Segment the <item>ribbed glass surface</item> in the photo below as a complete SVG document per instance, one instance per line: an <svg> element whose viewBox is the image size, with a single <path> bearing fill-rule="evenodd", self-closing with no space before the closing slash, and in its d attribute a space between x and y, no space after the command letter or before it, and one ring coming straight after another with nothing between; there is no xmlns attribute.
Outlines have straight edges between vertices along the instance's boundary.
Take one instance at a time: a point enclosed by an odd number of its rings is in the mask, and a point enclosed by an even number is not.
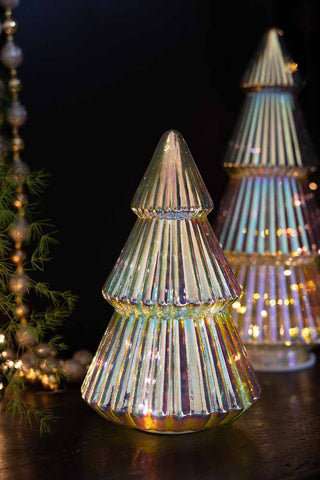
<svg viewBox="0 0 320 480"><path fill-rule="evenodd" d="M248 344L283 344L287 346L302 344L306 345L320 343L320 292L319 288L320 280L318 265L314 262L304 265L293 266L289 265L278 265L274 263L252 264L243 260L239 262L237 258L229 258L231 264L243 289L242 296L233 305L233 316L240 332L242 339Z"/></svg>
<svg viewBox="0 0 320 480"><path fill-rule="evenodd" d="M224 161L224 166L257 167L308 167L318 164L312 144L306 130L304 121L301 111L297 106L297 102L290 92L282 92L272 89L267 89L260 92L247 94L233 135Z"/></svg>
<svg viewBox="0 0 320 480"><path fill-rule="evenodd" d="M213 209L213 202L202 179L188 147L183 137L173 130L171 130L163 135L159 142L149 165L132 201L131 207L136 214L140 216L153 216L171 218L169 217L179 218L196 216L198 217L203 214L207 214Z"/></svg>
<svg viewBox="0 0 320 480"><path fill-rule="evenodd" d="M279 175L252 175L250 176L232 176L220 206L217 224L215 229L223 246L225 252L241 252L247 254L254 254L293 257L297 260L298 258L317 254L320 247L320 218L319 209L315 202L314 193L309 189L306 176L302 177Z"/></svg>
<svg viewBox="0 0 320 480"><path fill-rule="evenodd" d="M243 87L247 88L245 101L223 164L230 176L229 184L220 205L215 228L225 254L243 289L242 295L232 306L235 323L257 369L264 371L288 371L311 366L313 361L308 348L320 342L320 278L318 264L320 249L320 212L315 200L313 189L318 187L314 182L309 185L308 174L318 163L296 100L298 81L296 75L297 65L289 59L281 41L282 32L271 28L264 37L243 79Z"/></svg>
<svg viewBox="0 0 320 480"><path fill-rule="evenodd" d="M242 88L259 88L279 86L284 87L293 87L298 85L300 81L297 71L297 64L293 62L286 50L283 39L283 32L275 28L270 28L263 37L259 46L242 79Z"/></svg>
<svg viewBox="0 0 320 480"><path fill-rule="evenodd" d="M212 311L218 309L236 299L241 293L237 282L225 259L220 246L206 218L199 218L179 220L151 218L138 218L129 238L116 264L103 288L105 298L115 305L120 302L130 309L135 306L138 310L151 312L152 306L156 309L163 306L167 312L177 307L199 306L199 310L206 309L210 306Z"/></svg>
<svg viewBox="0 0 320 480"><path fill-rule="evenodd" d="M83 385L82 390L84 399L104 417L115 422L131 427L160 432L183 432L203 429L234 419L253 404L259 393L259 387L238 334L228 312L224 311L220 316L195 318L191 317L150 317L115 313L95 356Z"/></svg>
<svg viewBox="0 0 320 480"><path fill-rule="evenodd" d="M132 208L138 217L130 236L103 288L103 294L116 310L85 379L82 389L83 398L106 418L124 425L158 433L183 433L210 427L235 418L252 405L259 396L260 390L244 349L230 316L228 306L240 295L240 287L206 218L212 207L212 202L184 140L179 132L169 131L162 138L132 202Z"/></svg>

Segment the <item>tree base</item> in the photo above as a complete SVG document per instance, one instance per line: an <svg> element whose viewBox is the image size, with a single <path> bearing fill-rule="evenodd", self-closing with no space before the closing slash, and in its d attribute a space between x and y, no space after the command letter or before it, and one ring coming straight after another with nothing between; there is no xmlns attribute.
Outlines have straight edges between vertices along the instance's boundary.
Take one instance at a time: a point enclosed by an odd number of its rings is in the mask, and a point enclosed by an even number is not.
<svg viewBox="0 0 320 480"><path fill-rule="evenodd" d="M311 352L305 346L295 347L296 346L287 347L283 345L279 346L267 345L247 345L246 346L248 354L255 371L258 372L280 372L278 373L287 372L293 372L309 368L313 366L316 359L315 354Z"/></svg>

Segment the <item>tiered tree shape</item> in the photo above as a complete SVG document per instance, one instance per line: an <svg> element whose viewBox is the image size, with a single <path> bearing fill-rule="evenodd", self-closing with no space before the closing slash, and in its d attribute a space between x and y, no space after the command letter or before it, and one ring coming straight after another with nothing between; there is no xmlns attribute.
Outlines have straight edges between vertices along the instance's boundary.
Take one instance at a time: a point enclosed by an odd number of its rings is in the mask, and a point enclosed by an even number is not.
<svg viewBox="0 0 320 480"><path fill-rule="evenodd" d="M207 220L207 214L212 210L213 204L184 139L177 131L169 131L163 135L132 202L132 209L138 217L130 236L103 289L104 297L115 307L115 312L89 369L82 387L83 398L104 417L117 423L156 433L185 433L210 427L234 419L251 406L259 395L259 387L237 331L231 319L229 306L238 298L240 291L238 283L226 261L221 248Z"/></svg>
<svg viewBox="0 0 320 480"><path fill-rule="evenodd" d="M276 370L297 369L311 365L313 361L308 349L320 341L320 278L317 263L320 242L319 213L314 197L314 193L309 187L308 172L315 169L316 160L296 97L300 83L297 71L297 64L290 59L283 45L282 32L273 28L266 33L258 50L244 76L242 86L245 90L246 96L240 117L226 155L224 166L231 177L219 210L216 229L225 253L243 289L242 298L233 304L235 320L242 338L246 344L256 370Z"/></svg>

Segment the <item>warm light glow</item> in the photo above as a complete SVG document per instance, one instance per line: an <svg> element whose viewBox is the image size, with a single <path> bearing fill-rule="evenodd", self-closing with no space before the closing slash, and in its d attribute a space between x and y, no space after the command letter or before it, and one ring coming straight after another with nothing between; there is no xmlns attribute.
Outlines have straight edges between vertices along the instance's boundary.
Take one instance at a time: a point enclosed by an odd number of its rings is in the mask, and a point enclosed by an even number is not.
<svg viewBox="0 0 320 480"><path fill-rule="evenodd" d="M21 368L22 364L22 361L21 360L17 360L14 365L16 369L17 369Z"/></svg>
<svg viewBox="0 0 320 480"><path fill-rule="evenodd" d="M317 190L318 186L317 183L313 182L310 182L309 185L310 190Z"/></svg>
<svg viewBox="0 0 320 480"><path fill-rule="evenodd" d="M309 342L310 340L310 328L308 327L306 327L302 329L302 335L305 339L305 340Z"/></svg>
<svg viewBox="0 0 320 480"><path fill-rule="evenodd" d="M258 293L254 293L253 296L254 299L258 300L260 298L260 294Z"/></svg>
<svg viewBox="0 0 320 480"><path fill-rule="evenodd" d="M288 62L287 65L287 69L292 73L296 72L298 69L298 64L294 62Z"/></svg>
<svg viewBox="0 0 320 480"><path fill-rule="evenodd" d="M237 301L232 304L232 308L237 309L239 309L241 307L241 303L238 301Z"/></svg>
<svg viewBox="0 0 320 480"><path fill-rule="evenodd" d="M245 306L241 306L238 311L240 314L244 314L246 312L247 308Z"/></svg>
<svg viewBox="0 0 320 480"><path fill-rule="evenodd" d="M252 335L255 339L258 338L258 337L260 333L260 329L258 325L253 325L252 330Z"/></svg>
<svg viewBox="0 0 320 480"><path fill-rule="evenodd" d="M297 327L291 327L293 328L289 328L289 333L292 338L293 338L299 334L299 328Z"/></svg>
<svg viewBox="0 0 320 480"><path fill-rule="evenodd" d="M35 380L36 378L36 374L35 370L31 368L25 375L26 378L30 380Z"/></svg>
<svg viewBox="0 0 320 480"><path fill-rule="evenodd" d="M4 387L3 383L0 383L0 389L1 391Z"/></svg>
<svg viewBox="0 0 320 480"><path fill-rule="evenodd" d="M269 315L268 314L266 310L262 310L261 312L261 316L264 318L265 318Z"/></svg>
<svg viewBox="0 0 320 480"><path fill-rule="evenodd" d="M4 334L0 334L0 344L5 342L5 335Z"/></svg>
<svg viewBox="0 0 320 480"><path fill-rule="evenodd" d="M44 374L45 375L41 375L40 378L41 381L43 385L48 385L49 383L49 379L48 375Z"/></svg>

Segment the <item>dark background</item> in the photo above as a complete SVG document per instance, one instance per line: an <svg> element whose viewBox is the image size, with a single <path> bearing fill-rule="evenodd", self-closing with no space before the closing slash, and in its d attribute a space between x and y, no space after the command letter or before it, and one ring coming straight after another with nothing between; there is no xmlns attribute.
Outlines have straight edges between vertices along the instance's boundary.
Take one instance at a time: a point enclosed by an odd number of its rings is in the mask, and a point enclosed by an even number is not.
<svg viewBox="0 0 320 480"><path fill-rule="evenodd" d="M96 349L112 313L112 308L102 299L101 288L133 226L135 216L130 209L131 200L161 135L171 127L182 132L217 207L208 219L213 219L228 179L220 165L244 97L239 87L240 79L265 29L275 26L284 30L286 43L306 82L299 100L318 156L320 151L319 42L320 18L318 1L247 0L242 2L195 0L23 0L13 14L20 24L14 41L23 48L25 61L18 71L24 85L21 98L28 111L29 120L21 132L27 146L22 158L34 169L45 168L52 174L50 186L44 199L44 217L51 217L59 232L60 247L54 250L54 259L47 268L43 279L57 289L70 289L80 297L76 310L62 330L71 352L79 348Z"/></svg>

